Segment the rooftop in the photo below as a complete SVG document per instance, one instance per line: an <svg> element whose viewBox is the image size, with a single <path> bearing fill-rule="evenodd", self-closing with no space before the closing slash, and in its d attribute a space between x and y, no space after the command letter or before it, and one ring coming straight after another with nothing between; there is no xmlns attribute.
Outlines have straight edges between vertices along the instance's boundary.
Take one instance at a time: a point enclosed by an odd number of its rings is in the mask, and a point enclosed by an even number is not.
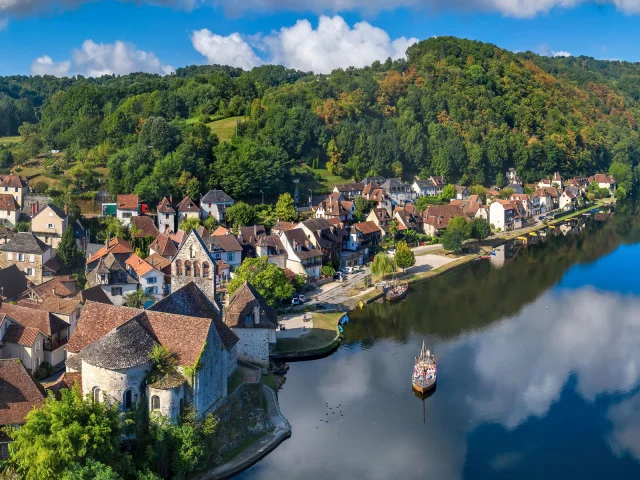
<svg viewBox="0 0 640 480"><path fill-rule="evenodd" d="M122 210L138 210L138 194L121 194L117 195L116 204L116 208Z"/></svg>
<svg viewBox="0 0 640 480"><path fill-rule="evenodd" d="M134 234L134 238L141 238L149 236L154 238L160 233L158 229L155 224L154 220L151 217L144 215L137 216L131 217L130 221L139 231Z"/></svg>
<svg viewBox="0 0 640 480"><path fill-rule="evenodd" d="M170 201L165 197L163 197L157 207L157 213L171 214L175 214L175 210Z"/></svg>
<svg viewBox="0 0 640 480"><path fill-rule="evenodd" d="M0 194L0 210L15 211L19 208L17 203L13 195L9 194Z"/></svg>
<svg viewBox="0 0 640 480"><path fill-rule="evenodd" d="M264 298L250 283L246 281L235 293L231 299L228 306L224 311L223 319L225 324L229 327L234 328L270 328L275 329L277 322L277 312L271 307L267 303ZM250 326L245 323L246 315L255 315L255 307L259 307L260 313L258 323L251 323Z"/></svg>
<svg viewBox="0 0 640 480"><path fill-rule="evenodd" d="M19 360L15 359L0 360L0 425L17 425L24 424L26 415L35 407L40 407L44 401L44 396L40 389Z"/></svg>
<svg viewBox="0 0 640 480"><path fill-rule="evenodd" d="M20 253L41 255L51 248L40 240L31 232L18 232L5 243L0 245L0 251Z"/></svg>
<svg viewBox="0 0 640 480"><path fill-rule="evenodd" d="M219 203L232 203L235 201L231 197L221 190L209 190L201 199L201 203L210 203L214 204Z"/></svg>
<svg viewBox="0 0 640 480"><path fill-rule="evenodd" d="M165 257L169 256L173 256L177 254L178 249L174 241L170 237L168 234L160 233L156 238L150 245L149 248L161 256Z"/></svg>
<svg viewBox="0 0 640 480"><path fill-rule="evenodd" d="M178 212L184 213L193 212L199 212L199 209L195 202L188 196L187 196L178 204L177 208Z"/></svg>
<svg viewBox="0 0 640 480"><path fill-rule="evenodd" d="M87 264L91 263L103 257L106 257L109 253L118 254L129 254L134 252L130 244L126 241L117 237L115 237L108 240L105 245L88 258Z"/></svg>

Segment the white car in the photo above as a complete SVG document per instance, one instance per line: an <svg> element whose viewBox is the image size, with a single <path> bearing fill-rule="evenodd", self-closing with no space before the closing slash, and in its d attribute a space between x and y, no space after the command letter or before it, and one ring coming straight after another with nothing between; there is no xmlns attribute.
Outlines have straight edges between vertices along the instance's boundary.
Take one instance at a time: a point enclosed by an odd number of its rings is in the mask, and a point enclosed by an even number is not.
<svg viewBox="0 0 640 480"><path fill-rule="evenodd" d="M306 297L304 295L299 295L298 298L300 302L301 303L307 302L305 301L307 300Z"/></svg>
<svg viewBox="0 0 640 480"><path fill-rule="evenodd" d="M293 297L291 301L291 304L294 305L300 305L300 299L297 297Z"/></svg>
<svg viewBox="0 0 640 480"><path fill-rule="evenodd" d="M346 269L347 273L352 274L356 272L355 267L346 267Z"/></svg>

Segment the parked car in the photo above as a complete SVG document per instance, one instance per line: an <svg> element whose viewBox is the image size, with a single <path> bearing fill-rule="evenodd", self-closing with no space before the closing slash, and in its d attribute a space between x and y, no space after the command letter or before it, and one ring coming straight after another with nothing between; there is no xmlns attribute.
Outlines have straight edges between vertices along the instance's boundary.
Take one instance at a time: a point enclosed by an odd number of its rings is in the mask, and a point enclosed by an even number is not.
<svg viewBox="0 0 640 480"><path fill-rule="evenodd" d="M346 267L345 269L347 273L352 274L356 272L355 267Z"/></svg>
<svg viewBox="0 0 640 480"><path fill-rule="evenodd" d="M540 221L543 221L547 219L548 218L544 215L541 215L539 218Z"/></svg>
<svg viewBox="0 0 640 480"><path fill-rule="evenodd" d="M337 272L333 275L333 279L339 281L344 281L345 276L341 273L343 272Z"/></svg>
<svg viewBox="0 0 640 480"><path fill-rule="evenodd" d="M300 299L297 297L292 297L291 302L292 305L300 305Z"/></svg>
<svg viewBox="0 0 640 480"><path fill-rule="evenodd" d="M301 303L307 302L305 301L307 300L306 297L304 295L300 294L299 296L298 294L298 298Z"/></svg>

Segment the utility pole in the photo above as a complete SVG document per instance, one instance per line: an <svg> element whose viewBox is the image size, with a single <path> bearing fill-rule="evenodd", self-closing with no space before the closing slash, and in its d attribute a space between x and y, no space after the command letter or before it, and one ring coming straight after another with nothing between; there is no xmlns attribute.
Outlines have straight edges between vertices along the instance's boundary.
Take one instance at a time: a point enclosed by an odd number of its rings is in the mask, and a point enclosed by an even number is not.
<svg viewBox="0 0 640 480"><path fill-rule="evenodd" d="M262 204L266 203L264 201L264 191L261 189L260 191L262 195Z"/></svg>
<svg viewBox="0 0 640 480"><path fill-rule="evenodd" d="M309 203L310 201L310 206L311 208L313 204L312 195L312 189L310 189L310 198Z"/></svg>

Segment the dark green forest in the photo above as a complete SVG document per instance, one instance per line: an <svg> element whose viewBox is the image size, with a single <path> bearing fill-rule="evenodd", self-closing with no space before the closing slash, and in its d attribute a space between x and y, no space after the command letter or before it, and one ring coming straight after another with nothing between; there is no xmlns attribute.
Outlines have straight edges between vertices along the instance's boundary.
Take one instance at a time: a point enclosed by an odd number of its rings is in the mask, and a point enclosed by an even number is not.
<svg viewBox="0 0 640 480"><path fill-rule="evenodd" d="M261 66L249 71L223 66L190 66L165 77L145 73L97 78L0 77L0 136L22 135L22 142L0 151L0 167L6 168L53 149L64 151L67 164L74 165L72 187L77 191L97 190L95 168L108 167L108 189L113 193L137 192L145 202L155 202L166 194L197 196L208 188L221 188L234 197L281 193L289 189L291 176L312 178L316 167L348 180L373 175L405 177L443 175L450 183L504 185L506 168L515 167L525 182L559 171L564 177L610 171L628 192L640 177L640 141L638 133L640 90L640 64L594 60L586 57L553 58L527 53L515 54L485 43L440 36L409 47L406 60L376 62L367 68L338 70L324 76L273 66ZM244 117L231 141L221 143L206 124L214 120L237 116Z"/></svg>

